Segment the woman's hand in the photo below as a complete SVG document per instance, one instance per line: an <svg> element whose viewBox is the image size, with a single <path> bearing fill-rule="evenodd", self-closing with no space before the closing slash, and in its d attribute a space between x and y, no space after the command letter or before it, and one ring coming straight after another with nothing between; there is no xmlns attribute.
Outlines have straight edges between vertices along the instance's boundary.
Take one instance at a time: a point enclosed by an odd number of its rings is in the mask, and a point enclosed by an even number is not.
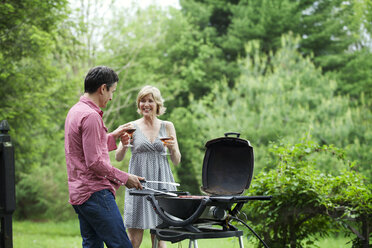
<svg viewBox="0 0 372 248"><path fill-rule="evenodd" d="M165 146L169 149L171 150L174 149L175 144L176 144L175 140L175 136L173 135L168 136L170 137L170 139L166 141Z"/></svg>
<svg viewBox="0 0 372 248"><path fill-rule="evenodd" d="M172 122L168 122L167 120L166 124L166 128L168 136L172 138L167 142L169 144L167 145L166 145L170 153L170 157L173 164L173 165L177 165L180 163L181 159L181 155L179 149L177 140L176 135L176 131Z"/></svg>
<svg viewBox="0 0 372 248"><path fill-rule="evenodd" d="M129 144L130 140L130 136L127 132L126 134L126 130L134 128L134 126L132 123L128 123L118 127L113 133L113 135L120 135L116 138L121 140L120 141L118 148L115 153L115 159L118 161L122 161L125 156L127 149L127 145Z"/></svg>
<svg viewBox="0 0 372 248"><path fill-rule="evenodd" d="M121 137L120 135L120 140L123 146L124 147L130 143L130 136L126 133L124 133Z"/></svg>

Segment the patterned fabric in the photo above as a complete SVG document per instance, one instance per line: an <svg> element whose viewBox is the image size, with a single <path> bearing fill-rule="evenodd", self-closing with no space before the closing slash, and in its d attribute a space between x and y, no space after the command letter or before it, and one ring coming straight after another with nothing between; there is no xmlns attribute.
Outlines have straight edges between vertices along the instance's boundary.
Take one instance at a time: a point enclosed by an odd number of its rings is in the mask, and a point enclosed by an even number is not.
<svg viewBox="0 0 372 248"><path fill-rule="evenodd" d="M117 149L115 138L112 134L107 134L107 129L104 124L102 119L103 111L91 100L85 96L81 96L80 101L71 108L67 115L65 123L65 153L68 179L69 195L69 202L73 205L80 205L87 201L93 193L104 189L108 189L115 195L116 190L127 182L128 178L128 174L112 166L110 162L109 151Z"/></svg>
<svg viewBox="0 0 372 248"><path fill-rule="evenodd" d="M152 144L145 135L141 131L137 125L135 125L136 129L133 135L133 141L132 154L129 165L129 173L144 177L150 181L154 181L175 182L168 162L168 156L161 155L164 151L163 143L159 139L158 137L167 136L164 122L162 121L158 136ZM125 197L124 218L125 228L149 229L154 228L161 223L159 218L151 206L150 202L146 200L146 197L142 196L135 196L129 195L130 189L126 189ZM146 183L145 186L154 189L158 189L177 190L175 186L164 184Z"/></svg>

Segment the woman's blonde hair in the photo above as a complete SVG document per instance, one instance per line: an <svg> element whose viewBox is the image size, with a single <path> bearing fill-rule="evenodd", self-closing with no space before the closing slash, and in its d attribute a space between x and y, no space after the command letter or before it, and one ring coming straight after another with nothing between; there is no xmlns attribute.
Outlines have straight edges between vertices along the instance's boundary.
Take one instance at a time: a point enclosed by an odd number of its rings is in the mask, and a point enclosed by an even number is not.
<svg viewBox="0 0 372 248"><path fill-rule="evenodd" d="M153 86L147 85L148 86L144 86L139 92L137 98L137 111L140 115L141 113L140 106L140 102L142 98L150 94L152 95L154 99L157 106L156 112L157 116L159 116L165 113L166 108L164 106L164 100L162 97L159 89Z"/></svg>

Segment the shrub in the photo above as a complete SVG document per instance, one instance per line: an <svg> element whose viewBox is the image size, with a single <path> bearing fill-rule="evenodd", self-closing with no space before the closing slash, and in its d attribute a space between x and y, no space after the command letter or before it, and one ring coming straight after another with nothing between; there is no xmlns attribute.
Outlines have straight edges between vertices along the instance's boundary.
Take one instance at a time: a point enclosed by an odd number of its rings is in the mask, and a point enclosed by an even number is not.
<svg viewBox="0 0 372 248"><path fill-rule="evenodd" d="M366 186L364 178L352 169L354 163L348 162L345 157L344 151L332 146L320 145L312 141L304 139L301 143L294 145L280 145L272 144L270 150L273 155L273 159L269 161L274 169L258 174L253 181L249 193L253 195L272 195L273 199L268 202L254 202L250 204L246 204L243 210L270 247L311 247L317 238L327 235L333 231L333 229L338 222L359 236L355 239L368 238L369 233L363 232L367 236L363 237L357 229L369 228L367 226L363 227L363 222L370 222L372 210L371 199L371 186ZM336 173L339 175L326 174L318 170L320 166L317 157L329 156L336 157L340 164L349 163L349 169ZM357 224L351 225L355 220Z"/></svg>

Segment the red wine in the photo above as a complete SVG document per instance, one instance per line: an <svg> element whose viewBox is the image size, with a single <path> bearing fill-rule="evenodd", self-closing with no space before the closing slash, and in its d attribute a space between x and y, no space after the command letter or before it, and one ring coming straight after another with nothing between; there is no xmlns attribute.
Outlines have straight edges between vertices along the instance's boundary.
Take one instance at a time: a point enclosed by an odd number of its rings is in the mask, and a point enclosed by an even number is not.
<svg viewBox="0 0 372 248"><path fill-rule="evenodd" d="M130 128L132 129L127 129L126 132L126 134L127 132L130 137L131 140L133 135L133 133L137 130L134 128Z"/></svg>
<svg viewBox="0 0 372 248"><path fill-rule="evenodd" d="M162 137L160 138L159 138L164 144L168 143L166 142L172 139L169 137Z"/></svg>
<svg viewBox="0 0 372 248"><path fill-rule="evenodd" d="M131 134L137 130L134 128L132 129L128 129L125 131L129 134Z"/></svg>

